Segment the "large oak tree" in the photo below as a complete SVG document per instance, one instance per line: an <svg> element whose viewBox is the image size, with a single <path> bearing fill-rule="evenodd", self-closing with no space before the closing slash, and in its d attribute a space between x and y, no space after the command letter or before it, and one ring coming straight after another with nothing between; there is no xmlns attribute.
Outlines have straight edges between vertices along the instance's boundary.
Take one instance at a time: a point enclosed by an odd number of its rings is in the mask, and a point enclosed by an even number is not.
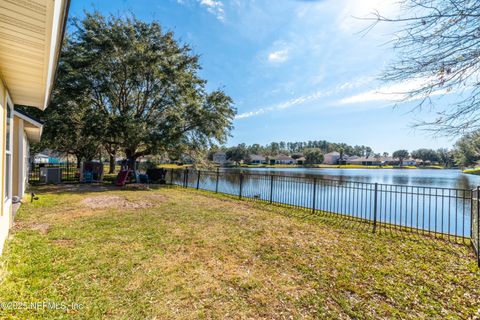
<svg viewBox="0 0 480 320"><path fill-rule="evenodd" d="M123 151L132 166L138 157L166 152L180 153L184 150L203 148L215 142L224 143L232 126L232 121L235 114L232 99L219 89L210 93L205 90L206 82L198 76L200 68L198 55L193 54L189 46L181 44L174 39L173 33L163 31L159 23L155 22L147 23L134 18L103 17L99 12L85 13L85 18L81 20L74 20L74 31L64 45L58 80L60 84L56 97L60 102L78 105L85 109L85 120L91 134L97 136L108 152Z"/></svg>

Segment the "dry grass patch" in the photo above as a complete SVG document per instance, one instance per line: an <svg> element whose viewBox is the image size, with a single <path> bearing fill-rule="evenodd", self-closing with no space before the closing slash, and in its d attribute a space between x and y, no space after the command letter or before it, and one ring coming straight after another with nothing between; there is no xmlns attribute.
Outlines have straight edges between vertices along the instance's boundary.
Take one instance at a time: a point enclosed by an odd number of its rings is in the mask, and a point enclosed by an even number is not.
<svg viewBox="0 0 480 320"><path fill-rule="evenodd" d="M142 199L135 201L130 201L124 197L115 195L107 196L109 195L102 195L98 196L86 197L81 203L85 206L89 208L94 210L101 209L124 209L128 210L148 208L154 205L150 202Z"/></svg>
<svg viewBox="0 0 480 320"><path fill-rule="evenodd" d="M136 194L136 197L130 195L130 198L120 195L96 195L87 197L82 200L81 204L93 210L104 209L117 209L130 210L150 208L153 207L159 203L165 201L166 197L162 195L154 194Z"/></svg>
<svg viewBox="0 0 480 320"><path fill-rule="evenodd" d="M30 222L32 223L20 222L16 222L14 225L15 230L30 230L37 231L41 234L44 235L48 234L50 228L50 224L46 223L38 223Z"/></svg>

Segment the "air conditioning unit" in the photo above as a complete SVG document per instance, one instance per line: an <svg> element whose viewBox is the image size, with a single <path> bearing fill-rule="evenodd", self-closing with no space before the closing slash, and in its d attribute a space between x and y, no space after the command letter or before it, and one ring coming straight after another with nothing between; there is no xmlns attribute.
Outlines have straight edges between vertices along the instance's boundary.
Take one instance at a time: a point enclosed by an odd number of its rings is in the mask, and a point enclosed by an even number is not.
<svg viewBox="0 0 480 320"><path fill-rule="evenodd" d="M54 168L40 168L40 182L46 183L49 184L57 184L61 183L62 177L62 169L53 167Z"/></svg>

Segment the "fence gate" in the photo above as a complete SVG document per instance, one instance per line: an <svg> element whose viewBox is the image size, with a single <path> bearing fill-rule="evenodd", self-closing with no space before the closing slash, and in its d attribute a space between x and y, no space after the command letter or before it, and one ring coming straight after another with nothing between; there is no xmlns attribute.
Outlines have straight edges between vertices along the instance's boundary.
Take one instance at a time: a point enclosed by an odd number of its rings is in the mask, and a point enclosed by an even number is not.
<svg viewBox="0 0 480 320"><path fill-rule="evenodd" d="M480 268L480 226L479 222L480 218L480 187L475 188L472 193L471 217L471 238L472 242L477 258L477 263Z"/></svg>

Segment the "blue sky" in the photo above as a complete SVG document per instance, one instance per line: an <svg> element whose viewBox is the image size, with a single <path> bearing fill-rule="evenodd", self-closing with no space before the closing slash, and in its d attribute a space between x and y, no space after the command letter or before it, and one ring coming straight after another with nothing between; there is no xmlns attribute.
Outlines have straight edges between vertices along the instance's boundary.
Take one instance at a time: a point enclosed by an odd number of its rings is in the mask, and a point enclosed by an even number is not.
<svg viewBox="0 0 480 320"><path fill-rule="evenodd" d="M392 26L378 26L367 34L361 33L368 23L354 17L365 17L375 9L387 15L396 15L398 8L393 0L221 0L134 0L86 1L72 0L70 16L81 16L83 11L95 8L104 13L123 15L133 12L138 18L149 21L157 20L167 29L174 31L178 39L191 45L196 53L201 54L201 76L207 80L209 89L221 88L234 99L238 114L234 122L235 128L227 145L232 145L244 142L265 144L274 141L295 141L324 140L371 146L377 152L391 152L402 147L406 149L452 147L452 138L434 137L424 131L411 129L411 125L417 120L428 120L435 116L433 112L422 111L410 112L413 104L407 103L394 107L395 94L386 94L410 87L413 83L384 84L375 80L395 55L386 43L392 38Z"/></svg>

